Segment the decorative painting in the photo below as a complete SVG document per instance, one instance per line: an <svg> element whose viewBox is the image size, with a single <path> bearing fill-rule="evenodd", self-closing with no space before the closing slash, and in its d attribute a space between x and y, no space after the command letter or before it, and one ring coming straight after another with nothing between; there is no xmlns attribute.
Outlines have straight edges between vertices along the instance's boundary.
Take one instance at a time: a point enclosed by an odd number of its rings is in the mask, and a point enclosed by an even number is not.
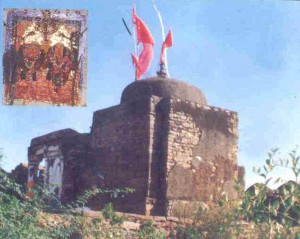
<svg viewBox="0 0 300 239"><path fill-rule="evenodd" d="M37 105L60 106L86 106L87 50L87 11L64 10L11 9L4 9L4 38L3 73L3 105Z"/></svg>

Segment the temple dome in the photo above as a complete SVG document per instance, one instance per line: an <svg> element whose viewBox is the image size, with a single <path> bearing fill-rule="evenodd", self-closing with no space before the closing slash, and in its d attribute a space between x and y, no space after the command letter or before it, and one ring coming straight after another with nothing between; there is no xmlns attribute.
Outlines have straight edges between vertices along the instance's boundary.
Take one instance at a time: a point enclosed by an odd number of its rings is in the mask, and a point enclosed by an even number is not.
<svg viewBox="0 0 300 239"><path fill-rule="evenodd" d="M121 99L121 103L129 102L134 101L138 99L147 97L156 96L164 98L172 98L184 100L198 103L201 105L207 105L206 97L205 96L200 89L192 85L179 80L154 77L149 78L133 82L126 87L123 91Z"/></svg>

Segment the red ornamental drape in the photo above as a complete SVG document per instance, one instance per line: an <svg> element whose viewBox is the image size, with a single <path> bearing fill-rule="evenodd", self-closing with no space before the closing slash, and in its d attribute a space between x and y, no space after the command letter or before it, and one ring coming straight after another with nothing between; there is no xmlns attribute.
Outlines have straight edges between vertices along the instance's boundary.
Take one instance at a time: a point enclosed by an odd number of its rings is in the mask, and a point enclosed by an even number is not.
<svg viewBox="0 0 300 239"><path fill-rule="evenodd" d="M135 12L135 8L133 8L133 12L132 16L133 20L133 25L134 23L136 27L137 37L137 43L142 43L143 47L142 51L138 57L133 54L131 54L134 65L135 63L136 69L136 77L137 81L149 68L153 57L153 52L154 40L152 36L150 31L145 23L137 16Z"/></svg>

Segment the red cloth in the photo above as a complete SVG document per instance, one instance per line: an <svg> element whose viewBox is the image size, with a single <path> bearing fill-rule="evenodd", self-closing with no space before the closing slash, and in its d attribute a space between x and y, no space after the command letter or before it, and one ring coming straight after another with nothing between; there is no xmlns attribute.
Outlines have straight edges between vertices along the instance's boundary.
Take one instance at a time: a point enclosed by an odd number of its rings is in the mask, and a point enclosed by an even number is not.
<svg viewBox="0 0 300 239"><path fill-rule="evenodd" d="M163 58L164 52L165 54L165 49L168 48L172 47L173 39L172 41L173 36L172 38L172 33L171 29L170 29L164 42L162 46L160 57L160 62L163 63L166 61Z"/></svg>
<svg viewBox="0 0 300 239"><path fill-rule="evenodd" d="M148 69L151 63L153 55L153 52L154 40L150 32L150 31L144 22L137 16L135 12L135 8L133 8L133 15L132 13L133 22L136 26L137 36L137 43L142 43L143 47L141 54L137 57L135 55L131 54L134 65L135 63L136 69L136 80L140 79L141 75L145 73Z"/></svg>

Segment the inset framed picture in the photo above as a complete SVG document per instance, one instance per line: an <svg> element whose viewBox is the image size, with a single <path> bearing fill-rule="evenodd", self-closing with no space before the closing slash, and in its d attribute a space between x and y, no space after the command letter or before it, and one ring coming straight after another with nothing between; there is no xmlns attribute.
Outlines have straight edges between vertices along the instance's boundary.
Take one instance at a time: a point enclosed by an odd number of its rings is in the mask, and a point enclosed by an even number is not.
<svg viewBox="0 0 300 239"><path fill-rule="evenodd" d="M48 10L26 9L4 9L4 31L3 64L3 105L27 105L60 106L86 106L87 64L87 11L78 10Z"/></svg>

